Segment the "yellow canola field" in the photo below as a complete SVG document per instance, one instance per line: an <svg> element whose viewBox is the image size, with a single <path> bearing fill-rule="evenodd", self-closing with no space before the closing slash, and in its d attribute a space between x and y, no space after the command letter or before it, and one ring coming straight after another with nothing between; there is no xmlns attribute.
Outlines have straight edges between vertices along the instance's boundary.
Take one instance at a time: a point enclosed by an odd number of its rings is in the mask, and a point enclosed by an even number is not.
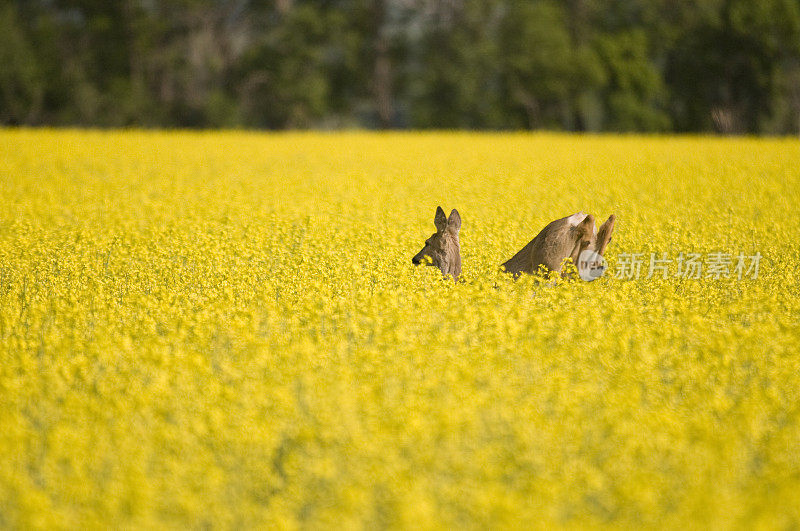
<svg viewBox="0 0 800 531"><path fill-rule="evenodd" d="M800 140L779 139L440 133L293 133L0 130L0 528L184 528L349 528L626 527L797 528L800 524L800 215ZM497 269L548 222L580 210L617 219L605 276L594 282L512 282ZM432 232L435 206L460 211L463 283L445 282L433 267L412 267L411 259Z"/></svg>

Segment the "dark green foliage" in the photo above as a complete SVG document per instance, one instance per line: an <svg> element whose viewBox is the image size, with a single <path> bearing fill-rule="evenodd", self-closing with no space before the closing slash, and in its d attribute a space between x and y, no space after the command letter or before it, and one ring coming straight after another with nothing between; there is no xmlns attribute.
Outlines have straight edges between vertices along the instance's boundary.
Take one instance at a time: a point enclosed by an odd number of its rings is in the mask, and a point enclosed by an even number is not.
<svg viewBox="0 0 800 531"><path fill-rule="evenodd" d="M470 0L442 2L427 0L0 0L0 125L66 125L122 127L373 128L555 129L581 131L715 131L725 133L794 134L800 127L800 0Z"/></svg>

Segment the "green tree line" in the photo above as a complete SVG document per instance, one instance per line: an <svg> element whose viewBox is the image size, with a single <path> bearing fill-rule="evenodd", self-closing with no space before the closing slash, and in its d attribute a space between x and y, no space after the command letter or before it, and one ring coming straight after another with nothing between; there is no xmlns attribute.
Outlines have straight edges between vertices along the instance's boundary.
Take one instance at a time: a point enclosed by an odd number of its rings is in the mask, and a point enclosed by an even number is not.
<svg viewBox="0 0 800 531"><path fill-rule="evenodd" d="M575 131L716 132L727 133L797 134L800 127L800 0L67 0L0 0L0 124L116 127L375 128L553 129Z"/></svg>

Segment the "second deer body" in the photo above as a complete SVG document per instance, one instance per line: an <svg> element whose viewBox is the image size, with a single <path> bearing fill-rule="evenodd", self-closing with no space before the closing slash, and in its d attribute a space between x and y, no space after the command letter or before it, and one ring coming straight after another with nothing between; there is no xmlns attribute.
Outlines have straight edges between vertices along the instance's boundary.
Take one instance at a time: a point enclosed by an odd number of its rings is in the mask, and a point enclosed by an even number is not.
<svg viewBox="0 0 800 531"><path fill-rule="evenodd" d="M595 251L598 255L602 256L608 243L611 239L616 216L612 215L601 226L599 230L595 227L595 221L592 215L580 212L551 222L541 230L537 236L501 266L507 272L517 276L522 273L534 274L542 264L548 269L560 273L565 259L570 257L576 265L581 253L586 250Z"/></svg>

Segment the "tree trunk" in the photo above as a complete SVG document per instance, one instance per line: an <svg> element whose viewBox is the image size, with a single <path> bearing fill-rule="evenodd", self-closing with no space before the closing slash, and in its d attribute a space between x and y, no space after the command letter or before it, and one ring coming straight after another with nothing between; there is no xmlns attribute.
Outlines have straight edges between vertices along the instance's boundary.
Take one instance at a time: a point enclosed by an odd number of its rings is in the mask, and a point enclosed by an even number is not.
<svg viewBox="0 0 800 531"><path fill-rule="evenodd" d="M390 128L393 124L394 113L392 87L392 67L389 55L389 46L386 38L383 34L383 29L385 22L385 4L383 0L375 1L374 24L376 33L374 44L375 59L373 73L372 87L374 95L375 105L380 127L384 129Z"/></svg>

